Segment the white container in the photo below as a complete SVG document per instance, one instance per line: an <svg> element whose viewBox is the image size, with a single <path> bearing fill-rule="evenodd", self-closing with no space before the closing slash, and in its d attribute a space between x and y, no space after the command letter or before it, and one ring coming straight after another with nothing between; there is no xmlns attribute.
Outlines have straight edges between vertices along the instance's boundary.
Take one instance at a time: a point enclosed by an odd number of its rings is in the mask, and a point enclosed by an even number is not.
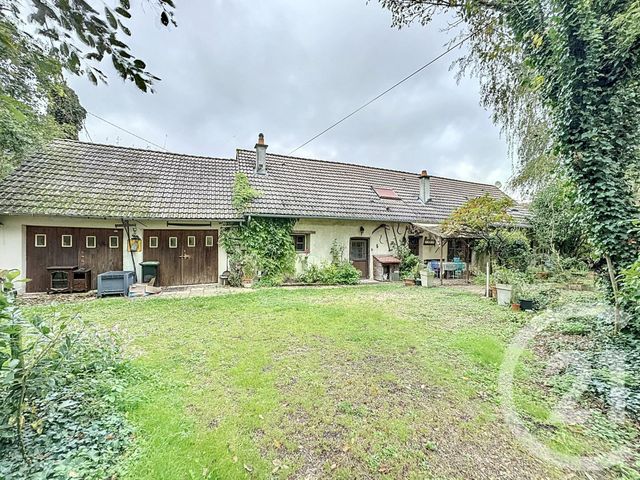
<svg viewBox="0 0 640 480"><path fill-rule="evenodd" d="M496 284L497 294L497 301L498 305L507 306L511 304L512 292L512 286L504 284Z"/></svg>
<svg viewBox="0 0 640 480"><path fill-rule="evenodd" d="M434 287L435 283L434 281L435 277L435 273L431 271L427 270L421 270L420 272L421 284L424 288L425 287L429 288Z"/></svg>

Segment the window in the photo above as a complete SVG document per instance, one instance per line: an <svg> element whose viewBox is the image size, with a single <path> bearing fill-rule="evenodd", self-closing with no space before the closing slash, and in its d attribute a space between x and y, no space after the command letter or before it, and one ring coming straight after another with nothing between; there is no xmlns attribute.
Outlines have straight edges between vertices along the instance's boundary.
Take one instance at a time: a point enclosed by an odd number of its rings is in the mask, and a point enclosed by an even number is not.
<svg viewBox="0 0 640 480"><path fill-rule="evenodd" d="M169 237L169 248L175 249L178 245L178 238L174 236L173 237Z"/></svg>
<svg viewBox="0 0 640 480"><path fill-rule="evenodd" d="M205 246L208 247L213 247L214 245L214 237L212 236L206 236L205 239Z"/></svg>
<svg viewBox="0 0 640 480"><path fill-rule="evenodd" d="M61 246L64 248L68 248L72 247L72 235L62 235L61 238Z"/></svg>
<svg viewBox="0 0 640 480"><path fill-rule="evenodd" d="M188 247L192 248L196 246L196 237L194 236L188 236L187 239L187 247Z"/></svg>
<svg viewBox="0 0 640 480"><path fill-rule="evenodd" d="M375 192L378 196L378 197L382 199L399 200L401 199L398 195L394 190L390 188L380 187L372 187Z"/></svg>
<svg viewBox="0 0 640 480"><path fill-rule="evenodd" d="M156 236L152 236L150 237L149 238L149 248L158 248L159 242L159 238Z"/></svg>
<svg viewBox="0 0 640 480"><path fill-rule="evenodd" d="M119 237L117 236L110 236L109 239L109 248L110 248L114 249L119 248Z"/></svg>
<svg viewBox="0 0 640 480"><path fill-rule="evenodd" d="M299 253L309 253L309 236L306 234L293 234L292 237L294 245L295 251Z"/></svg>
<svg viewBox="0 0 640 480"><path fill-rule="evenodd" d="M352 239L350 242L350 261L364 261L368 260L368 241L365 239Z"/></svg>
<svg viewBox="0 0 640 480"><path fill-rule="evenodd" d="M35 247L41 248L46 247L46 234L36 234L35 237Z"/></svg>
<svg viewBox="0 0 640 480"><path fill-rule="evenodd" d="M417 236L409 236L408 241L408 246L412 254L419 256L420 254L420 243L421 237Z"/></svg>
<svg viewBox="0 0 640 480"><path fill-rule="evenodd" d="M85 244L87 249L92 249L96 248L97 241L96 240L96 236L86 236L86 242Z"/></svg>

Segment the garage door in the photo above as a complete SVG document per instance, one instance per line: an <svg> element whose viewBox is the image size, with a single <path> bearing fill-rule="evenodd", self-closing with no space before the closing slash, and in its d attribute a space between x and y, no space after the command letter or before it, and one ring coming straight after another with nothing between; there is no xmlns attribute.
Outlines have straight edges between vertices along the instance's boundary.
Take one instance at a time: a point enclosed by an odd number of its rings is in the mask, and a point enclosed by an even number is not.
<svg viewBox="0 0 640 480"><path fill-rule="evenodd" d="M96 278L99 273L116 270L120 271L123 267L123 260L122 247L123 233L121 229L102 229L59 227L47 227L27 226L26 231L27 252L26 275L31 281L27 283L26 288L27 292L42 292L47 290L49 286L49 275L46 267L53 266L76 266L92 270L92 288L96 289Z"/></svg>
<svg viewBox="0 0 640 480"><path fill-rule="evenodd" d="M145 261L160 261L157 284L164 286L175 285L186 285L212 283L218 283L218 230L144 230L144 238L143 255Z"/></svg>

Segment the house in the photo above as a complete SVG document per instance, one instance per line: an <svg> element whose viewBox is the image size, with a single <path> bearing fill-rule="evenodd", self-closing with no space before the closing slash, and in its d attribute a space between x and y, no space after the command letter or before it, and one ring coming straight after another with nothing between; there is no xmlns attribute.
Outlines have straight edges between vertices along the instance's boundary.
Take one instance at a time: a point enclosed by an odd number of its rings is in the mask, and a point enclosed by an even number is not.
<svg viewBox="0 0 640 480"><path fill-rule="evenodd" d="M393 270L393 243L405 240L413 251L424 261L459 257L470 262L472 254L461 239L438 240L438 224L467 200L485 194L500 197L506 195L495 186L433 176L366 166L267 153L262 134L253 150L238 149L235 158L213 158L58 139L27 161L0 183L0 269L19 269L32 281L25 285L29 292L45 291L49 284L47 266L79 266L92 270L94 289L96 275L105 271L136 270L140 278L140 262L150 260L160 261L158 281L161 285L216 283L228 266L226 253L219 243L220 232L225 226L259 216L296 218L292 241L299 256L298 268L330 259L330 249L334 239L345 247L345 253L365 278L382 278L383 273ZM260 195L242 215L232 208L233 183L237 172L244 172Z"/></svg>

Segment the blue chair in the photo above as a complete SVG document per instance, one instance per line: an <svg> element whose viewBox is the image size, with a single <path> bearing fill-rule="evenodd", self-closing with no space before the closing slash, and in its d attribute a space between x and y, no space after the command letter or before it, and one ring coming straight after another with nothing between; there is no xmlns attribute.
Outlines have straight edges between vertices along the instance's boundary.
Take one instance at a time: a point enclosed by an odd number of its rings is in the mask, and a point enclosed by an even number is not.
<svg viewBox="0 0 640 480"><path fill-rule="evenodd" d="M435 273L436 277L436 278L440 278L440 262L435 260L431 260L430 265L429 263L429 268Z"/></svg>

